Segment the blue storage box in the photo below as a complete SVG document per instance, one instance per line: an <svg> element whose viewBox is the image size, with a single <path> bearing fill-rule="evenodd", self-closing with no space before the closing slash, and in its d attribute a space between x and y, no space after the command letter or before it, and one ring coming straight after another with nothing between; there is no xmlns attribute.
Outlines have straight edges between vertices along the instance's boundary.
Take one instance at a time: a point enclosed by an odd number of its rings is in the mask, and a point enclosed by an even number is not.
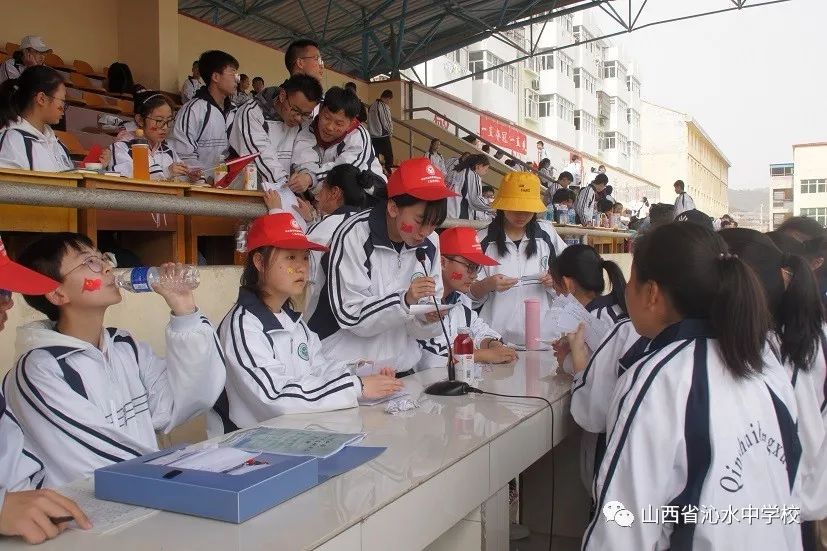
<svg viewBox="0 0 827 551"><path fill-rule="evenodd" d="M319 484L319 471L317 458L264 454L256 458L268 461L269 466L238 475L209 472L146 464L149 460L171 453L169 449L95 470L95 494L97 498L204 517L235 523L243 522Z"/></svg>

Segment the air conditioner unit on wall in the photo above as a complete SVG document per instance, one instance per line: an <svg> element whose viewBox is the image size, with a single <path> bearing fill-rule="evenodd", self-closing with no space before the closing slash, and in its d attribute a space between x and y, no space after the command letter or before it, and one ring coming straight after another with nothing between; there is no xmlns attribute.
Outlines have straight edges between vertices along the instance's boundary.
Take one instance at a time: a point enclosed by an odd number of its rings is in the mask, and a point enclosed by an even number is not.
<svg viewBox="0 0 827 551"><path fill-rule="evenodd" d="M540 83L539 79L532 79L531 82L531 89L537 91L541 90L540 89Z"/></svg>

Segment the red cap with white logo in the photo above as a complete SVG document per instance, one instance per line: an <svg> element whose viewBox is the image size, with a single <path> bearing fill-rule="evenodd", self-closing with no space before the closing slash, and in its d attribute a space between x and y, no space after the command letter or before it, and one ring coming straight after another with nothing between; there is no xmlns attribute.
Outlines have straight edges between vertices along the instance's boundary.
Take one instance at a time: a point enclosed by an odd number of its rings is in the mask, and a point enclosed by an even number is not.
<svg viewBox="0 0 827 551"><path fill-rule="evenodd" d="M60 284L52 279L23 266L11 260L8 255L3 244L2 240L0 240L0 289L17 292L27 295L42 295L50 292L56 289Z"/></svg>
<svg viewBox="0 0 827 551"><path fill-rule="evenodd" d="M246 243L248 252L263 246L271 246L282 249L328 251L327 246L308 240L295 218L289 212L264 215L253 222L247 236Z"/></svg>
<svg viewBox="0 0 827 551"><path fill-rule="evenodd" d="M392 198L401 195L406 194L424 201L433 201L458 196L458 194L446 187L445 181L442 173L426 158L414 158L402 162L397 169L390 176L387 187L388 197Z"/></svg>
<svg viewBox="0 0 827 551"><path fill-rule="evenodd" d="M440 234L440 254L444 256L460 256L473 263L483 266L491 266L498 265L499 262L488 256L483 253L476 231L472 228L466 227L456 227L447 229Z"/></svg>

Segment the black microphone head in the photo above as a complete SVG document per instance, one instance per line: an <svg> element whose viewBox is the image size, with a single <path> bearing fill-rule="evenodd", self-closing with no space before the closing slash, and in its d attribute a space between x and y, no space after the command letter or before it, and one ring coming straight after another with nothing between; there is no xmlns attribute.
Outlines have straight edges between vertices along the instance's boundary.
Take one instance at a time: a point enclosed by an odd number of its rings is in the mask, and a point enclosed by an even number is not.
<svg viewBox="0 0 827 551"><path fill-rule="evenodd" d="M426 249L423 247L421 247L416 249L416 257L419 262L424 262L426 258Z"/></svg>

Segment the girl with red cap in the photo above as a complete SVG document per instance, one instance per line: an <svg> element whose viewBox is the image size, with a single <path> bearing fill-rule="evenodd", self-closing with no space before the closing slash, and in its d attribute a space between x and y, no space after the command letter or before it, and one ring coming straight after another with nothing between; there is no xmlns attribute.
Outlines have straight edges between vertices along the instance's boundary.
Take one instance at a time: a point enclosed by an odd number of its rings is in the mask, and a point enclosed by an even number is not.
<svg viewBox="0 0 827 551"><path fill-rule="evenodd" d="M289 297L301 294L307 282L310 250L325 251L325 246L308 240L291 214L282 212L261 217L252 224L247 237L247 258L242 277L238 300L219 326L219 337L226 353L227 380L225 388L208 418L208 433L212 436L251 426L281 414L325 411L355 407L359 397L378 398L399 391L401 384L390 370L361 378L351 374L344 363L330 362L322 352L319 339L292 308Z"/></svg>

